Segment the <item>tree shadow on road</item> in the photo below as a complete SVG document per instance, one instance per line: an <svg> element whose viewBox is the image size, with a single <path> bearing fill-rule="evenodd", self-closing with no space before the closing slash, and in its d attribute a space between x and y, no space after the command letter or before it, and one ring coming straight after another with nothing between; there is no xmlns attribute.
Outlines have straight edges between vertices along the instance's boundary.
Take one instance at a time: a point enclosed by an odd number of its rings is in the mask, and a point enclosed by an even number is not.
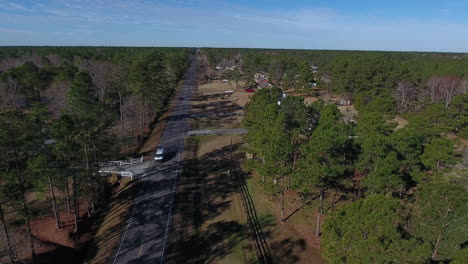
<svg viewBox="0 0 468 264"><path fill-rule="evenodd" d="M114 259L123 234L127 231L128 223L131 213L136 203L143 201L152 193L149 193L139 195L143 188L157 188L156 183L141 181L133 181L114 194L113 200L106 212L106 216L99 225L101 226L101 230L97 234L89 246L86 258L88 260L93 260L89 263L109 263ZM137 226L136 223L133 227Z"/></svg>

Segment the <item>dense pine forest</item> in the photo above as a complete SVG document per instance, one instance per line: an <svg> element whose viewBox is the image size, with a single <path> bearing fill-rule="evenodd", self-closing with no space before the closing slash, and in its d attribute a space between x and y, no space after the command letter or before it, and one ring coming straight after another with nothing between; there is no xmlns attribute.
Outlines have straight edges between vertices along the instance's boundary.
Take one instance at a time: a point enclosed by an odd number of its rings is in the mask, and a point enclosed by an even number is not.
<svg viewBox="0 0 468 264"><path fill-rule="evenodd" d="M35 259L37 242L31 230L32 221L45 214L54 214L56 221L56 226L59 230L64 225L59 212L65 207L67 212L74 220L74 233L79 234L82 220L78 212L86 208L88 218L105 206L110 184L104 177L97 177L98 163L121 156L133 156L156 118L161 115L188 65L193 49L175 48L121 48L99 47L1 47L0 53L0 220L2 237L0 262L14 262L18 260ZM51 201L48 212L41 211L44 203Z"/></svg>
<svg viewBox="0 0 468 264"><path fill-rule="evenodd" d="M242 124L249 130L244 139L247 144L244 149L255 156L246 165L258 178L265 192L281 204L281 217L284 218L285 203L283 191L294 191L307 205L312 199L316 212L315 235L321 239L321 251L330 263L464 263L468 257L468 184L466 144L468 137L468 54L336 51L234 49L216 49L206 48L202 50L212 67L236 66L236 71L249 82L253 82L253 75L256 71L268 74L274 87L257 91L245 108L246 114ZM304 97L293 95L316 96L318 90L333 92L354 102L358 114L352 118L344 118L337 105L319 100L306 104ZM404 127L393 121L396 115L405 117L408 122Z"/></svg>

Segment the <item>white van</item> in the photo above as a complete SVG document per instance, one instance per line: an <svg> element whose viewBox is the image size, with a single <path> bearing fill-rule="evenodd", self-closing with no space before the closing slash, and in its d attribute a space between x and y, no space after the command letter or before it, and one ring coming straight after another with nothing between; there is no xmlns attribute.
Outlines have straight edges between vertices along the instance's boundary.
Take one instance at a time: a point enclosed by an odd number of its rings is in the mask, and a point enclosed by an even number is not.
<svg viewBox="0 0 468 264"><path fill-rule="evenodd" d="M157 148L155 155L154 160L161 161L164 159L164 149L162 148Z"/></svg>

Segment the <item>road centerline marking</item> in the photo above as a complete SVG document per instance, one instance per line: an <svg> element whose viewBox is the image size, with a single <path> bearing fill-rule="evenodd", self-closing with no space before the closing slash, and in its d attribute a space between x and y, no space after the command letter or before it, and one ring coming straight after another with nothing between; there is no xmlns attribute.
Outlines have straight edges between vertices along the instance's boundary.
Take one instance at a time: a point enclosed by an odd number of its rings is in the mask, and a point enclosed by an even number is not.
<svg viewBox="0 0 468 264"><path fill-rule="evenodd" d="M142 251L144 244L145 243L143 243L140 248L139 252L139 256L141 256Z"/></svg>

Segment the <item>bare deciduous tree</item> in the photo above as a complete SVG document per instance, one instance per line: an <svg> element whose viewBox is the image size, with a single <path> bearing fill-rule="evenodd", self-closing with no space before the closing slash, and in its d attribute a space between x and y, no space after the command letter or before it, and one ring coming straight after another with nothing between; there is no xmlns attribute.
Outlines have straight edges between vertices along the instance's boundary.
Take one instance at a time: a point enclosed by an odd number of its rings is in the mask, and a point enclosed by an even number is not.
<svg viewBox="0 0 468 264"><path fill-rule="evenodd" d="M465 78L461 80L459 86L459 92L463 94L467 94L468 92L468 78Z"/></svg>
<svg viewBox="0 0 468 264"><path fill-rule="evenodd" d="M49 110L53 116L58 116L61 112L67 105L67 93L70 89L71 83L70 81L53 81L49 88L45 90L44 95L47 101Z"/></svg>
<svg viewBox="0 0 468 264"><path fill-rule="evenodd" d="M453 97L456 93L460 83L460 78L457 76L446 76L442 78L442 79L439 87L441 95L442 95L445 107L448 108Z"/></svg>
<svg viewBox="0 0 468 264"><path fill-rule="evenodd" d="M123 99L128 93L127 89L128 85L128 79L125 67L119 66L114 66L109 76L109 85L114 93L117 93L118 99L119 110L120 120L120 136L123 137L124 133L124 122L123 103Z"/></svg>
<svg viewBox="0 0 468 264"><path fill-rule="evenodd" d="M398 83L398 84L396 88L396 94L395 96L399 103L398 109L401 113L401 111L406 111L408 108L409 103L414 100L415 94L415 87L413 83L409 81L403 80Z"/></svg>
<svg viewBox="0 0 468 264"><path fill-rule="evenodd" d="M441 81L441 78L437 76L433 76L427 80L426 85L427 88L430 96L431 102L434 102L436 98L436 94Z"/></svg>

